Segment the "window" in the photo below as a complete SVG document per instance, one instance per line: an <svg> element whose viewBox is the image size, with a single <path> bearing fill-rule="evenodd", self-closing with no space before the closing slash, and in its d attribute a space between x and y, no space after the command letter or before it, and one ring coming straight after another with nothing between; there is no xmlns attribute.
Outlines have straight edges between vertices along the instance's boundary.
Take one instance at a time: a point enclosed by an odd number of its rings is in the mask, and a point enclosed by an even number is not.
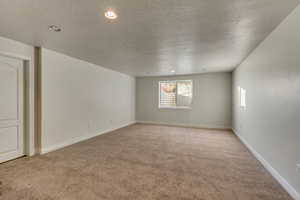
<svg viewBox="0 0 300 200"><path fill-rule="evenodd" d="M191 106L192 100L192 81L190 80L177 80L175 81L160 81L159 84L159 108L188 108Z"/></svg>
<svg viewBox="0 0 300 200"><path fill-rule="evenodd" d="M240 101L240 105L242 108L246 108L246 90L240 87L238 87L239 89Z"/></svg>

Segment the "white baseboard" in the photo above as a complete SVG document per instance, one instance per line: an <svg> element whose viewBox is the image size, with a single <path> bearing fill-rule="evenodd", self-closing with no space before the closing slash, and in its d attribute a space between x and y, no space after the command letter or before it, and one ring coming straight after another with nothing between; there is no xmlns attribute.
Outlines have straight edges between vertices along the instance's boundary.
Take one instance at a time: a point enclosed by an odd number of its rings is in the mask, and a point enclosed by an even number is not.
<svg viewBox="0 0 300 200"><path fill-rule="evenodd" d="M298 200L300 200L300 195L293 186L288 183L280 174L280 173L273 168L270 163L267 162L263 157L263 156L258 153L247 141L234 130L233 131L235 134L240 140L249 150L256 158L256 159L260 161L261 163L269 172L281 185L290 195L293 199Z"/></svg>
<svg viewBox="0 0 300 200"><path fill-rule="evenodd" d="M196 125L192 124L176 123L168 123L162 122L146 121L138 121L135 123L144 124L161 125L170 126L185 127L189 128L210 129L227 130L232 130L232 128L228 126L210 125Z"/></svg>
<svg viewBox="0 0 300 200"><path fill-rule="evenodd" d="M126 127L132 125L136 123L135 121L128 123L118 127L109 129L99 132L95 134L82 136L70 139L70 140L54 145L50 146L51 147L42 148L41 153L41 154L45 154L62 148L88 139L104 134L114 131L118 129Z"/></svg>

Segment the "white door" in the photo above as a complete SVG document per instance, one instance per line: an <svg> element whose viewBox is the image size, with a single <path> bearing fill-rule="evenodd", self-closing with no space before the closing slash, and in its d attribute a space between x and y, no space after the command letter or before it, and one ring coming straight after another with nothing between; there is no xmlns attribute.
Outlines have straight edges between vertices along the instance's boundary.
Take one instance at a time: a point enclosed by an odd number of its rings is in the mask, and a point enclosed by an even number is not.
<svg viewBox="0 0 300 200"><path fill-rule="evenodd" d="M6 161L19 157L24 155L23 129L23 92L24 88L23 71L23 61L21 60L5 57L0 55L0 163Z"/></svg>

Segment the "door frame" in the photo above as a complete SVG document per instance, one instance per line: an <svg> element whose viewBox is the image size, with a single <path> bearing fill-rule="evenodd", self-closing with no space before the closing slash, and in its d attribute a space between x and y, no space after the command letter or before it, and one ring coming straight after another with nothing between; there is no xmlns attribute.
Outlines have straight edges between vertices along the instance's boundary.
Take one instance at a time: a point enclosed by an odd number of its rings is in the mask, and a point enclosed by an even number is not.
<svg viewBox="0 0 300 200"><path fill-rule="evenodd" d="M27 156L31 156L35 155L38 151L37 152L36 141L36 127L35 129L36 121L35 117L36 107L36 103L35 105L36 99L35 82L36 76L35 71L37 66L35 66L34 59L34 50L32 47L32 56L30 57L25 56L21 54L16 53L4 52L0 50L0 55L13 58L18 59L23 61L24 75L24 122L23 120L24 126L24 154Z"/></svg>

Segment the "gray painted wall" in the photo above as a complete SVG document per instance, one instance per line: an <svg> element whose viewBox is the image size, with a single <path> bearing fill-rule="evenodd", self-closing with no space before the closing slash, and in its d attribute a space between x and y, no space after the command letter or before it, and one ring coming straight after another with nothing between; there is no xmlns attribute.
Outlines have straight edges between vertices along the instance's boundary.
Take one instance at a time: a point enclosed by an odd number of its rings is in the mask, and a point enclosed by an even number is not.
<svg viewBox="0 0 300 200"><path fill-rule="evenodd" d="M42 51L42 142L42 152L47 152L102 133L107 131L125 126L135 121L135 78L121 73L117 72L74 58L52 51L43 48Z"/></svg>
<svg viewBox="0 0 300 200"><path fill-rule="evenodd" d="M137 78L136 89L136 113L137 121L156 123L172 124L189 126L219 128L231 128L231 113L232 97L231 86L232 84L231 73L209 73L207 74L184 76L160 77L145 77ZM159 93L158 88L158 83L162 80L193 80L193 96L192 109L159 109L158 106Z"/></svg>
<svg viewBox="0 0 300 200"><path fill-rule="evenodd" d="M296 164L300 162L300 28L299 24L300 14L300 7L297 7L270 36L266 38L250 56L234 71L233 80L233 105L233 127L237 133L243 137L275 170L300 193L300 174L297 175ZM238 86L245 88L247 92L246 100L247 104L246 110L239 108Z"/></svg>

